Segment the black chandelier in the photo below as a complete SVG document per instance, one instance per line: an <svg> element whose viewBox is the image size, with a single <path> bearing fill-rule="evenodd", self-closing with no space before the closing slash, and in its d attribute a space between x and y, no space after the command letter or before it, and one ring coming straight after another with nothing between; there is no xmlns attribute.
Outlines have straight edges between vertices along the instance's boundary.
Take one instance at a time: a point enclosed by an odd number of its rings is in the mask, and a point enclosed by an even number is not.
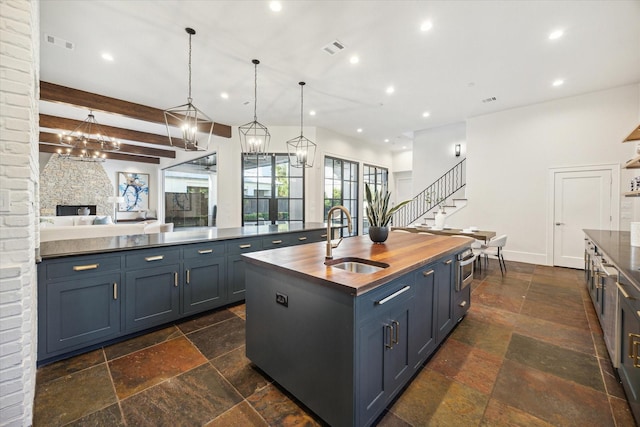
<svg viewBox="0 0 640 427"><path fill-rule="evenodd" d="M203 151L208 149L214 125L213 120L200 110L192 103L191 80L192 69L191 66L192 48L191 39L197 32L193 29L188 27L184 29L189 35L188 84L188 92L187 103L164 111L164 116L171 146L181 146L187 151ZM179 127L181 131L182 142L177 138L171 136L171 127ZM206 137L199 138L199 132L206 134Z"/></svg>
<svg viewBox="0 0 640 427"><path fill-rule="evenodd" d="M74 160L98 162L104 162L106 157L105 152L116 151L120 150L120 143L115 139L108 137L93 115L92 111L90 111L87 118L71 132L62 133L58 135L61 145L66 148L56 150L60 157L67 159Z"/></svg>
<svg viewBox="0 0 640 427"><path fill-rule="evenodd" d="M303 118L304 114L303 105L303 89L306 82L299 82L301 93L301 105L300 136L289 140L286 142L291 166L299 168L309 168L313 167L316 148L316 144L307 138L303 136Z"/></svg>
<svg viewBox="0 0 640 427"><path fill-rule="evenodd" d="M257 121L257 65L261 62L258 60L253 58L252 62L254 65L254 119L253 121L239 127L239 134L241 145L242 153L248 155L265 156L268 151L271 136L266 126L263 125Z"/></svg>

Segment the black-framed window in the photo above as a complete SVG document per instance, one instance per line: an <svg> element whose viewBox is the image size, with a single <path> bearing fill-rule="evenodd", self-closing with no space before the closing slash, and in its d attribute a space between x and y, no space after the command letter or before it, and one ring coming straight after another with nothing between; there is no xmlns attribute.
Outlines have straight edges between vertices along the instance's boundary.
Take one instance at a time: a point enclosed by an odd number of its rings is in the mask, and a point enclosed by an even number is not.
<svg viewBox="0 0 640 427"><path fill-rule="evenodd" d="M242 155L242 189L243 193L242 206L242 225L250 225L304 223L304 185L305 173L304 168L297 168L291 167L288 153L270 153L265 156Z"/></svg>
<svg viewBox="0 0 640 427"><path fill-rule="evenodd" d="M363 164L363 183L368 184L372 191L376 190L380 191L383 187L388 189L388 169L371 165ZM369 224L366 214L363 219L363 234L368 234ZM363 196L363 204L366 203Z"/></svg>
<svg viewBox="0 0 640 427"><path fill-rule="evenodd" d="M324 213L323 217L326 221L328 212L332 206L342 205L348 209L352 218L352 233L348 235L347 228L342 228L339 236L344 237L349 235L354 236L358 234L359 205L358 186L358 163L332 157L326 156L324 162L325 171L324 186ZM346 216L341 212L341 219L343 224L347 224ZM338 215L334 213L334 221L338 221Z"/></svg>

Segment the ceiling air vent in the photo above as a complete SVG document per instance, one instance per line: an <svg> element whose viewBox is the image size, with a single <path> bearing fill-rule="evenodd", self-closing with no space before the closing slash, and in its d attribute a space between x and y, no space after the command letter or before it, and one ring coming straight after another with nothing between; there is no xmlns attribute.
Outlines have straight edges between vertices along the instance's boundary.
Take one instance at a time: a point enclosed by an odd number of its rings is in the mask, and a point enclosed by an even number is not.
<svg viewBox="0 0 640 427"><path fill-rule="evenodd" d="M496 101L498 99L495 97L488 97L490 98L486 98L482 100L483 103L487 103Z"/></svg>
<svg viewBox="0 0 640 427"><path fill-rule="evenodd" d="M334 40L334 41L323 47L322 49L326 52L331 55L333 55L343 50L345 47L340 41L336 40Z"/></svg>
<svg viewBox="0 0 640 427"><path fill-rule="evenodd" d="M70 50L74 50L75 46L75 44L74 43L52 35L46 34L45 35L45 41L56 46L65 48Z"/></svg>

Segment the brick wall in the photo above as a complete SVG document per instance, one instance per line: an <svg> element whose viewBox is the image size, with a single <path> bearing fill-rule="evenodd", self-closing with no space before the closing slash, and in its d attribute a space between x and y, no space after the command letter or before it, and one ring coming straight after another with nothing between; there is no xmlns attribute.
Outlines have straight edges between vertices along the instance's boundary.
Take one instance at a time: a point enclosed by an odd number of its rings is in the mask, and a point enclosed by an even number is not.
<svg viewBox="0 0 640 427"><path fill-rule="evenodd" d="M38 118L39 46L39 4L37 0L0 0L0 426L28 426L32 424L36 364L36 280L35 250L39 246L37 229L38 203Z"/></svg>

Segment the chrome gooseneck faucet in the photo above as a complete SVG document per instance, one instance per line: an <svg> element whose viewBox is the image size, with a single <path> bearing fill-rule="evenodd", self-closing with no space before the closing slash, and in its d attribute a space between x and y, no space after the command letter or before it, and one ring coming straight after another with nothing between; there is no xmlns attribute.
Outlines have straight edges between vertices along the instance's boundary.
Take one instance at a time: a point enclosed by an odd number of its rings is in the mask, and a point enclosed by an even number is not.
<svg viewBox="0 0 640 427"><path fill-rule="evenodd" d="M348 230L350 234L352 230L352 219L350 214L348 210L343 206L339 205L331 208L328 213L327 218L327 234L326 255L326 259L328 260L333 258L332 253L332 248L337 248L343 239L341 236L337 243L332 243L331 221L333 214L333 212L338 210L342 211L346 214L348 223Z"/></svg>

